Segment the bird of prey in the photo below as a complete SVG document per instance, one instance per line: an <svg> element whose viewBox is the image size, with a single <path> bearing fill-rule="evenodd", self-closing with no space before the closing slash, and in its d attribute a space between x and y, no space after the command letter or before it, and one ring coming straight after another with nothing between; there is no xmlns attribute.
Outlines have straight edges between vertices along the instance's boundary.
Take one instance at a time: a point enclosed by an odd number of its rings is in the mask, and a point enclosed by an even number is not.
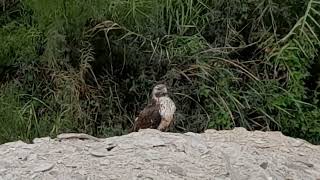
<svg viewBox="0 0 320 180"><path fill-rule="evenodd" d="M140 112L138 116L135 120L134 125L132 131L137 131L140 129L146 129L148 128L153 129L157 129L161 131L167 131L172 123L174 119L174 114L176 110L176 108L175 104L172 99L168 96L168 91L166 85L162 84L158 84L153 88L152 92L152 96L151 100L147 106Z"/></svg>

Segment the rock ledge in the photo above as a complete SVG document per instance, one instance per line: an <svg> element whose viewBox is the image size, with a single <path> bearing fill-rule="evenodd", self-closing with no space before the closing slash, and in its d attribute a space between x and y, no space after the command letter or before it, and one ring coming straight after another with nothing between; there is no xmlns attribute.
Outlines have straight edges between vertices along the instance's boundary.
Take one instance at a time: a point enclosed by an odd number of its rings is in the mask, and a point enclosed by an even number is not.
<svg viewBox="0 0 320 180"><path fill-rule="evenodd" d="M61 134L56 139L44 138L35 139L33 144L27 144L20 141L0 145L0 180L5 179L69 179L81 180L96 179L153 179L157 180L174 179L264 179L320 179L320 146L312 145L303 140L287 137L278 132L250 132L242 128L236 128L229 131L222 131L208 130L203 134L187 133L183 134L165 133L150 129L143 130L123 136L100 139L84 134Z"/></svg>

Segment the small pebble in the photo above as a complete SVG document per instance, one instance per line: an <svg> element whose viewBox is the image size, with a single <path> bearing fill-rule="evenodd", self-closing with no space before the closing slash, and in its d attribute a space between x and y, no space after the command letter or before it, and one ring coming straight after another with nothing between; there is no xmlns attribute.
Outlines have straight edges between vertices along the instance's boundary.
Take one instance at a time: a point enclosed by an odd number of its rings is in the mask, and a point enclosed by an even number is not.
<svg viewBox="0 0 320 180"><path fill-rule="evenodd" d="M268 165L268 162L264 162L260 164L260 167L264 169L267 169Z"/></svg>
<svg viewBox="0 0 320 180"><path fill-rule="evenodd" d="M96 151L92 151L89 153L93 156L98 157L105 157L106 155L107 154L102 152Z"/></svg>
<svg viewBox="0 0 320 180"><path fill-rule="evenodd" d="M33 170L35 171L33 172L43 172L51 170L54 166L54 164L52 163L45 163L41 164Z"/></svg>

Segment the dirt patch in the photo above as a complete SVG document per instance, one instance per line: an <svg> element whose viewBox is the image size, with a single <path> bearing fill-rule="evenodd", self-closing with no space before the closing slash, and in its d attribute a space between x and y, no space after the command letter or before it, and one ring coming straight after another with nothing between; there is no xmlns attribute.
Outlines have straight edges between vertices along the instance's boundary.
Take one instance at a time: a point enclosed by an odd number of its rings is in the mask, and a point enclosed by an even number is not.
<svg viewBox="0 0 320 180"><path fill-rule="evenodd" d="M320 179L320 146L312 145L303 140L287 137L278 132L249 132L242 128L237 128L230 131L222 131L208 130L203 134L187 133L183 134L165 133L149 129L123 136L101 139L95 138L85 134L61 134L56 139L44 138L35 139L33 144L27 144L20 141L0 145L0 179L86 179L193 179L316 179Z"/></svg>

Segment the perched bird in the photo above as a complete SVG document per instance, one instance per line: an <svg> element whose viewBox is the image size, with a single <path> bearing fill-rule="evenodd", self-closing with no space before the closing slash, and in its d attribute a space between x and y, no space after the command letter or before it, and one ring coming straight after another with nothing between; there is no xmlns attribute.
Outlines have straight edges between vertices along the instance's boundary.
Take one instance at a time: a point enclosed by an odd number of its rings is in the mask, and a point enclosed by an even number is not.
<svg viewBox="0 0 320 180"><path fill-rule="evenodd" d="M174 114L176 110L176 108L175 104L172 100L168 95L168 91L166 85L162 84L158 84L153 88L152 92L152 96L151 100L147 106L140 112L138 116L135 120L134 125L132 131L137 131L140 129L146 129L148 128L153 129L157 129L161 131L167 131L174 119Z"/></svg>

